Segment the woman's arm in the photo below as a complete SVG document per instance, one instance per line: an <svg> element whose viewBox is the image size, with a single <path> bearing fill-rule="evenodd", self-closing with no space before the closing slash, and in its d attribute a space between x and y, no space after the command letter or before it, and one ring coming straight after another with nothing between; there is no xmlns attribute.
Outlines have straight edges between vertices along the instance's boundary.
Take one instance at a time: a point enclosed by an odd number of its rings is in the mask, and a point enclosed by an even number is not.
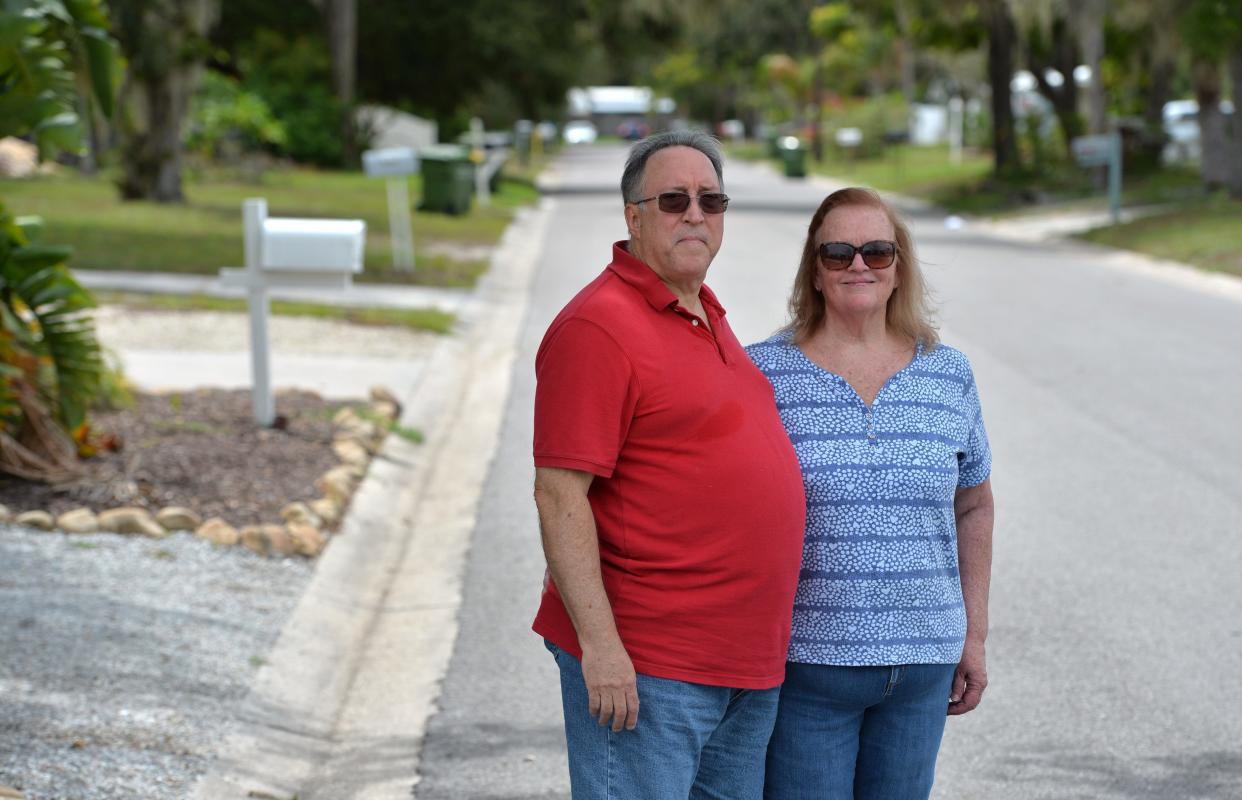
<svg viewBox="0 0 1242 800"><path fill-rule="evenodd" d="M985 646L988 629L988 613L994 508L989 478L976 486L957 490L954 503L957 530L959 570L967 621L966 640L962 658L955 675L948 711L950 715L965 714L977 706L987 685Z"/></svg>

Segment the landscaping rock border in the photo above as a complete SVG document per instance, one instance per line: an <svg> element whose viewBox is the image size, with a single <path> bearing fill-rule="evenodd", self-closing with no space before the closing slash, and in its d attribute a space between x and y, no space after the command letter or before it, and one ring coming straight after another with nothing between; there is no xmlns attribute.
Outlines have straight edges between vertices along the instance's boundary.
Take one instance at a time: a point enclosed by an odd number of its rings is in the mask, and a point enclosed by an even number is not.
<svg viewBox="0 0 1242 800"><path fill-rule="evenodd" d="M311 558L317 557L338 528L354 492L365 475L371 460L399 417L402 405L391 392L380 385L370 388L368 411L360 414L351 408L342 408L333 418L334 433L332 447L340 463L320 476L314 485L322 496L308 502L299 500L288 503L281 511L281 521L236 528L217 515L204 521L193 509L177 506L166 507L154 514L140 507L119 507L96 512L86 507L71 510L54 517L48 510L32 509L15 512L0 503L0 523L11 522L35 529L72 535L106 532L159 539L177 531L187 531L220 547L243 546L261 555L287 557L296 555Z"/></svg>

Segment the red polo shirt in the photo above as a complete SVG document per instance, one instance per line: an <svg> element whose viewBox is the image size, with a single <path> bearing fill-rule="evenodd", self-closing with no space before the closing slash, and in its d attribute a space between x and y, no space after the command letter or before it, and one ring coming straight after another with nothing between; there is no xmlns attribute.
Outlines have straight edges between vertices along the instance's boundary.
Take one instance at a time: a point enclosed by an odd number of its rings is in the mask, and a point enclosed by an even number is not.
<svg viewBox="0 0 1242 800"><path fill-rule="evenodd" d="M567 305L549 327L536 358L534 458L536 466L566 468L595 474L589 495L598 531L603 581L623 644L639 672L653 676L737 688L769 688L782 682L804 531L805 503L799 464L776 411L771 385L747 358L725 320L725 312L706 285L699 293L711 330L681 305L653 271L619 243L614 246L612 264ZM556 588L549 577L533 629L569 653L582 657L576 633Z"/></svg>

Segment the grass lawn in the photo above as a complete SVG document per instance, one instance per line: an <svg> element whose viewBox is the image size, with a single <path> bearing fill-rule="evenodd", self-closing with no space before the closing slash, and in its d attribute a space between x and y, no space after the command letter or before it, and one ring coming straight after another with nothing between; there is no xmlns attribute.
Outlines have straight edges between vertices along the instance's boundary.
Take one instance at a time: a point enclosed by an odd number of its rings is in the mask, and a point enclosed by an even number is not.
<svg viewBox="0 0 1242 800"><path fill-rule="evenodd" d="M888 147L883 156L869 159L852 159L830 152L823 161L817 162L807 153L808 172L876 189L914 196L924 196L951 187L977 182L989 173L991 166L990 157L970 150L963 151L962 164L951 164L947 146L925 147L903 145ZM726 153L731 158L749 161L769 159L766 143L748 140L726 144ZM779 160L772 159L779 169L781 165Z"/></svg>
<svg viewBox="0 0 1242 800"><path fill-rule="evenodd" d="M822 162L808 161L809 171L854 184L925 199L952 212L991 216L1053 205L1057 207L1091 206L1108 203L1104 190L1096 186L1090 173L1071 165L1055 162L1021 179L999 181L991 177L992 161L988 153L966 149L959 165L950 162L948 146L889 146L881 157L854 160L832 152ZM1196 170L1171 168L1138 176L1123 175L1123 205L1143 205L1197 200L1203 196ZM758 142L729 145L729 156L752 160L767 156Z"/></svg>
<svg viewBox="0 0 1242 800"><path fill-rule="evenodd" d="M417 271L409 273L392 270L385 181L356 173L320 171L299 168L268 171L259 182L245 182L215 174L186 175L186 204L172 205L121 201L109 178L84 178L65 170L59 175L20 180L0 180L0 195L12 214L43 216L45 223L42 241L75 246L71 267L81 269L156 271L214 274L223 266L242 266L241 202L247 197L266 197L271 216L361 218L368 223L364 273L357 279L367 282L390 282L469 287L487 267L486 247L498 241L518 206L537 200L537 191L526 181L503 180L490 208L476 208L461 217L425 212L412 213ZM416 205L421 195L421 175L410 178L410 197Z"/></svg>
<svg viewBox="0 0 1242 800"><path fill-rule="evenodd" d="M989 173L992 161L989 156L972 151L963 151L961 164L952 164L947 146L927 147L900 145L887 148L883 157L858 160L833 156L809 165L812 172L880 190L922 197L928 197L952 187L977 182Z"/></svg>
<svg viewBox="0 0 1242 800"><path fill-rule="evenodd" d="M1222 195L1181 204L1176 210L1123 224L1098 229L1082 234L1080 238L1114 247L1132 250L1193 265L1205 270L1220 271L1242 276L1242 201L1229 199Z"/></svg>
<svg viewBox="0 0 1242 800"><path fill-rule="evenodd" d="M947 183L922 196L930 201L953 212L989 216L1001 216L1015 212L1098 207L1107 208L1107 190L1097 185L1091 174L1082 169L1064 164L1055 164L1040 172L1038 178L1031 176L1007 180L998 180L985 173L973 179ZM1138 174L1122 175L1122 206L1132 206L1192 202L1202 199L1204 195L1197 170L1170 167L1166 169Z"/></svg>
<svg viewBox="0 0 1242 800"><path fill-rule="evenodd" d="M443 333L450 331L455 321L455 315L435 309L358 308L322 305L311 303L270 300L271 313L276 315L330 318L363 325L392 326ZM91 293L100 305L117 305L136 309L169 311L198 310L246 312L248 308L246 299L226 298L203 295L182 295L142 294L97 290Z"/></svg>

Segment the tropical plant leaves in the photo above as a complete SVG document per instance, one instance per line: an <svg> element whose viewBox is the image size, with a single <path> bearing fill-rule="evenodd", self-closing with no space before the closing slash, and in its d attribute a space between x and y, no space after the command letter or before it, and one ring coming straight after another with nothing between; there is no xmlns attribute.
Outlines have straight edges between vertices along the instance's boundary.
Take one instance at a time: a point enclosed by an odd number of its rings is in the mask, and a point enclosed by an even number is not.
<svg viewBox="0 0 1242 800"><path fill-rule="evenodd" d="M75 429L84 423L88 409L99 391L104 365L91 318L85 312L96 305L91 294L74 279L64 264L71 252L70 247L27 243L25 233L12 218L0 213L0 315L0 422L0 432L15 438L22 414L22 386L33 386L66 431Z"/></svg>
<svg viewBox="0 0 1242 800"><path fill-rule="evenodd" d="M85 312L96 305L92 297L72 276L64 264L72 249L30 242L39 225L31 218L15 219L0 206L0 471L31 478L49 478L71 470L74 451L69 432L82 428L89 406L98 393L104 367L92 320ZM78 75L86 78L101 111L111 117L118 59L103 0L0 0L0 136L33 136L43 154L81 149L81 122L78 116Z"/></svg>
<svg viewBox="0 0 1242 800"><path fill-rule="evenodd" d="M120 54L108 33L108 20L101 0L5 0L0 7L0 137L33 133L42 153L79 150L81 143L81 124L77 114L78 94L75 72L87 79L101 112L111 117Z"/></svg>

